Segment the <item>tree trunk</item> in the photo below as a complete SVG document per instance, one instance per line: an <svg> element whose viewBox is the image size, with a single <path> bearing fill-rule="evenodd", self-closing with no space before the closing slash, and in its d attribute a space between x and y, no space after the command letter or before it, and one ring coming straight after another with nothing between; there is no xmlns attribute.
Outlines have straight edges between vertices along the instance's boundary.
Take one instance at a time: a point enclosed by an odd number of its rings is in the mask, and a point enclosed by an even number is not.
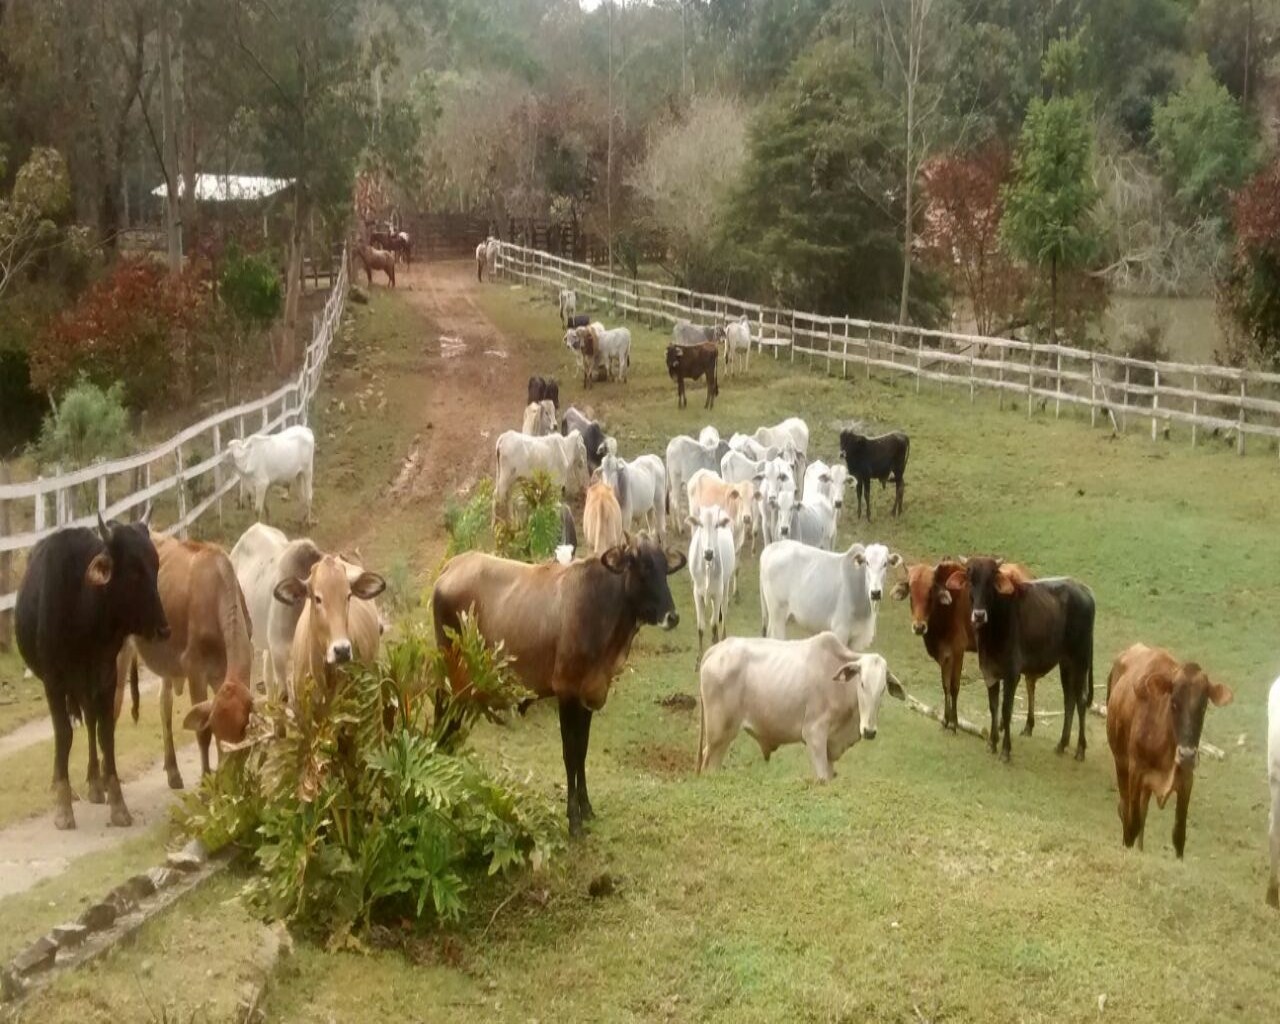
<svg viewBox="0 0 1280 1024"><path fill-rule="evenodd" d="M198 240L198 210L195 191L197 168L196 122L192 62L187 48L184 33L181 54L181 69L184 119L181 137L180 168L183 186L180 190L181 227L188 250L194 250Z"/></svg>
<svg viewBox="0 0 1280 1024"><path fill-rule="evenodd" d="M614 108L613 101L614 74L613 69L613 24L614 1L609 0L608 39L608 116L607 139L606 188L606 208L608 269L612 274L614 264L613 249L614 242L612 209L613 185Z"/></svg>
<svg viewBox="0 0 1280 1024"><path fill-rule="evenodd" d="M301 270L303 241L302 237L306 211L301 184L295 183L294 207L289 239L289 254L286 278L286 294L283 330L280 349L280 369L291 370L296 360L296 330L301 287Z"/></svg>
<svg viewBox="0 0 1280 1024"><path fill-rule="evenodd" d="M159 37L164 166L163 170L166 184L165 221L166 225L168 269L171 277L180 276L182 268L182 242L179 209L176 111L172 77L169 6L163 4L160 10Z"/></svg>
<svg viewBox="0 0 1280 1024"><path fill-rule="evenodd" d="M1242 91L1242 107L1247 110L1249 105L1250 81L1250 66L1252 39L1254 20L1254 0L1248 0L1245 30L1243 78Z"/></svg>
<svg viewBox="0 0 1280 1024"><path fill-rule="evenodd" d="M1049 342L1052 344L1056 343L1057 305L1057 259L1056 255L1051 258L1050 274L1051 284L1051 300Z"/></svg>

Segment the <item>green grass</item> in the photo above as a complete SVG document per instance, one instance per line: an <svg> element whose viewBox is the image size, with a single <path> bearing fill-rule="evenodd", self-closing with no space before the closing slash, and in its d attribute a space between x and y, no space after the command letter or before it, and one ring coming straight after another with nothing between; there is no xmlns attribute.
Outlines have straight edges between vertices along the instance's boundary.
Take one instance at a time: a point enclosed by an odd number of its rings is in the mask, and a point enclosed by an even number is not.
<svg viewBox="0 0 1280 1024"><path fill-rule="evenodd" d="M35 678L24 678L25 666L17 650L16 642L9 651L0 650L0 736L29 721L47 714L47 706L41 681Z"/></svg>
<svg viewBox="0 0 1280 1024"><path fill-rule="evenodd" d="M843 523L841 540L881 540L911 559L995 551L1043 573L1071 573L1097 593L1096 677L1101 700L1111 657L1137 639L1168 646L1236 689L1235 703L1208 715L1204 738L1227 749L1226 762L1203 761L1191 808L1186 862L1171 853L1172 812L1151 812L1145 854L1123 850L1103 724L1091 718L1086 762L1055 757L1053 722L1014 742L1012 766L999 764L976 738L951 735L892 701L882 710L880 737L845 754L832 785L816 786L800 748L785 748L766 765L749 737L739 737L721 774L694 777L697 714L658 705L667 694L696 692L693 620L687 574L672 578L683 625L672 634L643 630L593 732L588 772L598 817L585 839L542 876L482 891L463 926L369 955L303 946L269 998L269 1020L308 1022L365 1019L691 1021L1095 1021L1101 1016L1127 1021L1274 1019L1280 1007L1274 972L1278 916L1262 904L1266 867L1265 690L1280 667L1269 613L1280 598L1279 545L1270 518L1277 482L1275 461L1091 430L1085 421L999 410L995 400L906 382L844 381L754 358L748 378L725 380L713 417L702 413L699 391L681 411L661 365L665 334L634 326L634 379L582 393L559 339L554 304L527 290L485 286L478 301L506 334L545 353L534 372L559 373L565 401L592 405L628 455L663 450L667 439L714 421L723 434L798 414L811 425L811 456L834 457L839 423L908 429L913 440L904 518L887 518L889 492L875 491L875 524ZM554 708L540 705L510 726L481 728L476 745L528 772L562 801L563 771ZM936 704L939 680L899 603L882 609L876 644L913 693ZM743 568L741 602L731 610L730 632L754 636L760 630L755 562ZM132 983L112 970L57 1004L87 1006L104 985ZM961 713L981 722L986 700L968 664ZM605 871L617 881L615 894L591 899L587 885ZM1040 685L1041 710L1059 708L1052 677ZM398 299L390 298L371 315L389 315ZM513 420L524 382L513 381Z"/></svg>

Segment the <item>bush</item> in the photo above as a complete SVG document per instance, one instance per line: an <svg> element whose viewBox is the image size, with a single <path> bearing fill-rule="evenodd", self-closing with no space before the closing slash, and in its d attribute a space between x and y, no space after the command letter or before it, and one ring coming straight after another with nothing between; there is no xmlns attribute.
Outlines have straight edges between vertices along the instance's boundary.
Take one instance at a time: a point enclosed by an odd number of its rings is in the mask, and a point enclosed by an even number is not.
<svg viewBox="0 0 1280 1024"><path fill-rule="evenodd" d="M466 695L454 698L447 681L444 655L433 647L421 626L387 647L377 666L352 671L330 699L319 686L304 688L288 714L288 737L233 754L176 812L180 826L214 849L236 842L253 852L261 872L246 886L247 901L267 916L285 920L302 932L338 946L378 921L403 919L456 920L466 911L469 891L486 877L541 865L561 844L562 829L553 804L503 768L493 769L464 747L470 728L480 715L508 712L522 692L513 681L501 650L489 650L473 623L466 621L456 640L459 660L467 667L470 683Z"/></svg>
<svg viewBox="0 0 1280 1024"><path fill-rule="evenodd" d="M470 498L464 505L453 500L447 501L444 512L444 524L449 537L447 552L448 557L468 551L481 548L492 517L492 481L487 478L481 480Z"/></svg>
<svg viewBox="0 0 1280 1024"><path fill-rule="evenodd" d="M117 382L105 391L83 377L64 394L55 413L45 417L35 454L42 465L61 464L64 469L79 468L100 459L118 456L128 452L130 445L128 416L123 404L123 387Z"/></svg>
<svg viewBox="0 0 1280 1024"><path fill-rule="evenodd" d="M532 477L520 481L516 502L516 517L511 524L498 521L494 527L494 543L496 553L504 557L533 562L544 561L553 555L561 534L560 511L560 490L546 473L537 470Z"/></svg>

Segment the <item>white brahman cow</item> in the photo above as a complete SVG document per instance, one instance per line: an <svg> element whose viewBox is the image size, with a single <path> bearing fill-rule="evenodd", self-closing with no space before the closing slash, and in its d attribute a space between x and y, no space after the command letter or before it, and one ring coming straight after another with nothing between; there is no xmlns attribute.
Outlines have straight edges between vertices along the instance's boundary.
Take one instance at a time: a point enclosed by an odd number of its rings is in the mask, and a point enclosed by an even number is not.
<svg viewBox="0 0 1280 1024"><path fill-rule="evenodd" d="M509 518L514 486L518 480L530 478L536 471L544 471L556 486L562 487L571 498L585 492L589 479L586 450L581 434L573 429L566 435L553 434L540 437L531 437L518 431L510 430L500 434L495 447L496 465L493 505L493 518Z"/></svg>
<svg viewBox="0 0 1280 1024"><path fill-rule="evenodd" d="M242 440L236 439L228 441L226 448L243 486L247 484L252 491L257 518L261 520L265 517L267 495L271 484L291 485L300 480L305 524L312 521L313 480L315 442L313 432L305 426L295 425L274 434L254 434Z"/></svg>
<svg viewBox="0 0 1280 1024"><path fill-rule="evenodd" d="M731 520L721 508L713 505L701 509L697 515L691 515L688 520L692 533L688 557L688 567L692 580L698 631L698 658L696 664L701 661L705 629L710 625L713 645L725 634L725 612L730 584L736 573L736 559Z"/></svg>

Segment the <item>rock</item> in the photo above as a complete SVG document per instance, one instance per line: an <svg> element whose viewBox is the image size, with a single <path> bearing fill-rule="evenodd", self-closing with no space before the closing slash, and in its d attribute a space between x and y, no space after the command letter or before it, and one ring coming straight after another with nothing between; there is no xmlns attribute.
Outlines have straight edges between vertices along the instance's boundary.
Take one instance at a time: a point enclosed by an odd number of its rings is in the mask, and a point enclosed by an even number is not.
<svg viewBox="0 0 1280 1024"><path fill-rule="evenodd" d="M48 934L61 948L71 948L79 945L88 937L90 929L85 925L74 921L54 926Z"/></svg>
<svg viewBox="0 0 1280 1024"><path fill-rule="evenodd" d="M147 873L135 875L122 885L121 889L126 889L135 900L140 901L155 894L157 886Z"/></svg>
<svg viewBox="0 0 1280 1024"><path fill-rule="evenodd" d="M112 889L104 901L114 907L118 917L126 915L137 909L139 901L133 895L129 888L127 883Z"/></svg>
<svg viewBox="0 0 1280 1024"><path fill-rule="evenodd" d="M151 869L146 873L156 891L167 888L176 882L180 876L179 872L169 867L159 866Z"/></svg>
<svg viewBox="0 0 1280 1024"><path fill-rule="evenodd" d="M14 1001L22 995L25 989L23 982L10 969L6 968L0 971L0 997L6 1002Z"/></svg>
<svg viewBox="0 0 1280 1024"><path fill-rule="evenodd" d="M48 936L43 936L16 956L11 963L12 970L19 976L24 977L50 969L56 960L58 944Z"/></svg>
<svg viewBox="0 0 1280 1024"><path fill-rule="evenodd" d="M102 931L112 926L118 915L116 907L111 902L103 901L92 905L79 917L79 923L83 924L90 932Z"/></svg>
<svg viewBox="0 0 1280 1024"><path fill-rule="evenodd" d="M169 867L188 873L198 871L206 863L208 856L205 847L197 838L187 844L182 850L169 853L166 862Z"/></svg>

